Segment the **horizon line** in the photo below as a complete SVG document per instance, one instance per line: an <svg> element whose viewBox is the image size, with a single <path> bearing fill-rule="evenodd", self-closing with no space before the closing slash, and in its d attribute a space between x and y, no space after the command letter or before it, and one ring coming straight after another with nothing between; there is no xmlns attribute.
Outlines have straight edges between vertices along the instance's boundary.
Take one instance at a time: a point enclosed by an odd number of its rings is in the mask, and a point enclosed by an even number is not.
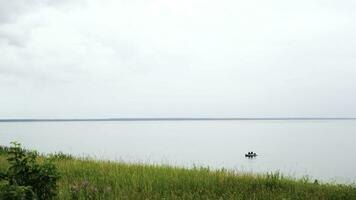
<svg viewBox="0 0 356 200"><path fill-rule="evenodd" d="M135 117L130 118L124 117L126 118L33 118L11 119L0 119L0 122L57 122L64 122L87 121L210 121L215 121L232 120L230 121L237 120L235 121L242 120L249 121L266 120L356 120L356 117L147 117L133 118Z"/></svg>

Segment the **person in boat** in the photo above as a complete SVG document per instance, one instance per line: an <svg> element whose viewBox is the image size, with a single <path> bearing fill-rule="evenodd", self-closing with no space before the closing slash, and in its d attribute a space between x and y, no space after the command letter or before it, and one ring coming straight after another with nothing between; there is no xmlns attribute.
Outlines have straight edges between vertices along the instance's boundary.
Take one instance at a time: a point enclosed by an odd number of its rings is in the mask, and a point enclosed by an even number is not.
<svg viewBox="0 0 356 200"><path fill-rule="evenodd" d="M253 152L248 152L248 153L244 155L247 157L253 157L257 156L257 154Z"/></svg>

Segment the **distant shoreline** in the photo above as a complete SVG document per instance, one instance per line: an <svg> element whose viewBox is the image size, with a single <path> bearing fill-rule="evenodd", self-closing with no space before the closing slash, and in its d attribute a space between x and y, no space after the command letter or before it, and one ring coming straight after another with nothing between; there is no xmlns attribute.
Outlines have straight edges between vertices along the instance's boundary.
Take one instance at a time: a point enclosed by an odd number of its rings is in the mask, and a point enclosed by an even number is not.
<svg viewBox="0 0 356 200"><path fill-rule="evenodd" d="M356 118L301 118L295 117L297 118L88 118L66 119L63 118L59 119L0 119L0 122L73 122L98 121L260 121L285 120L283 121L290 120L356 120Z"/></svg>

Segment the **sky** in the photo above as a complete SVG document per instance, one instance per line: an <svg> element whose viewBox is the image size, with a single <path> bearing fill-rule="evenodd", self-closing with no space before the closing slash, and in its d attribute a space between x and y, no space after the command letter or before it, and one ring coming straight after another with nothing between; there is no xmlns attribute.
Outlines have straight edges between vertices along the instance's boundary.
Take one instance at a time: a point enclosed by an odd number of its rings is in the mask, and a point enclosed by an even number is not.
<svg viewBox="0 0 356 200"><path fill-rule="evenodd" d="M11 118L95 118L118 117L356 117L356 0L302 0L296 1L274 0L251 0L247 1L225 0L217 1L201 0L0 0L0 119Z"/></svg>

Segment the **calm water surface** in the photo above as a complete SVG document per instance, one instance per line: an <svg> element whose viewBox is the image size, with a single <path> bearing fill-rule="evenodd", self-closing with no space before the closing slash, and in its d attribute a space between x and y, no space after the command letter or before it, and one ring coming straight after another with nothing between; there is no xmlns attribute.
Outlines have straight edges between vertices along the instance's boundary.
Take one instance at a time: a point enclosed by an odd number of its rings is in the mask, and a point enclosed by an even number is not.
<svg viewBox="0 0 356 200"><path fill-rule="evenodd" d="M300 120L290 121L237 121L139 121L89 122L22 122L0 123L0 145L8 145L10 141L19 141L27 148L34 148L41 152L54 152L61 151L81 156L89 156L103 159L122 160L128 162L160 163L190 167L196 165L217 168L225 168L250 172L262 172L279 171L286 175L300 177L305 175L326 181L330 181L352 183L356 181L356 120L310 120L304 121ZM255 151L260 155L255 159L245 159L244 154L249 151Z"/></svg>

